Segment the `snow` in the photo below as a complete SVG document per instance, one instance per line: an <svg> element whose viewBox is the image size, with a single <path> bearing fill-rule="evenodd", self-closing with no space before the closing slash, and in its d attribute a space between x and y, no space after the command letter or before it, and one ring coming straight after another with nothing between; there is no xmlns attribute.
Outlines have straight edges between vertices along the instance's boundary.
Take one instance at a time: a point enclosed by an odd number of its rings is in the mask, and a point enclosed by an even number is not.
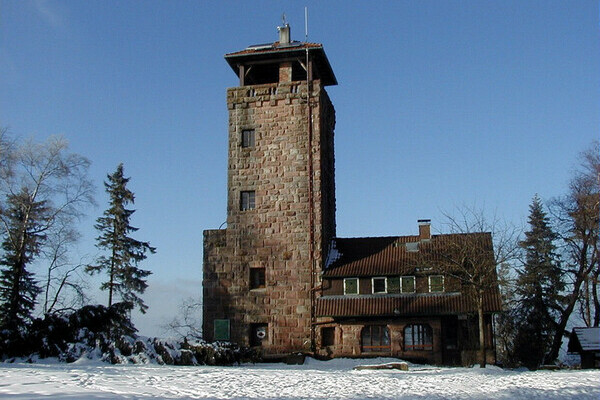
<svg viewBox="0 0 600 400"><path fill-rule="evenodd" d="M20 363L0 364L0 399L61 399L65 398L80 399L287 399L448 399L600 399L600 370L521 371L503 370L497 367L479 368L447 368L411 364L408 372L396 370L352 370L355 365L378 364L399 361L395 359L378 359L360 360L340 359L324 362L308 359L304 365L292 366L281 364L251 364L233 367L136 365L111 365L92 360L83 359L70 365L44 360L34 364Z"/></svg>

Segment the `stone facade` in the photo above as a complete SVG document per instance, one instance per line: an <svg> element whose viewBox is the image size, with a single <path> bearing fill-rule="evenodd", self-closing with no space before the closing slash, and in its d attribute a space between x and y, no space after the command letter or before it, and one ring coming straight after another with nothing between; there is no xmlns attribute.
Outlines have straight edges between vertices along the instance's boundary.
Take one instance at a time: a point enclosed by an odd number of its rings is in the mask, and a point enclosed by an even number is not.
<svg viewBox="0 0 600 400"><path fill-rule="evenodd" d="M423 316L421 317L389 318L385 319L377 318L356 318L344 320L339 320L320 318L321 322L317 336L317 349L315 353L322 357L395 357L417 363L456 365L472 365L478 362L478 351L476 321L454 321L453 328L456 332L461 345L453 349L445 348L445 337L449 334L445 331L454 317L448 316ZM426 350L412 350L404 347L405 340L404 335L406 326L416 324L427 324L432 330L433 339L431 348ZM365 352L361 342L362 330L371 325L378 325L388 329L390 341L389 348L379 352ZM486 362L492 364L496 362L496 357L493 338L492 317L488 314L485 318L486 342ZM323 329L334 329L333 344L327 345L323 343ZM472 331L468 332L470 326Z"/></svg>
<svg viewBox="0 0 600 400"><path fill-rule="evenodd" d="M330 357L390 356L437 364L471 364L475 358L478 342L476 312L458 280L433 269L430 261L439 259L444 244L455 239L452 235L431 235L429 220L419 220L419 236L336 239L334 144L335 111L324 86L338 84L320 43L289 42L288 26L280 30L280 41L267 45L255 45L224 57L239 78L240 86L227 89L228 124L227 229L204 231L203 289L203 336L207 341L223 340L260 348L264 356L282 356L298 352ZM484 299L486 348L489 361L494 362L492 313L501 310L498 287L491 287ZM471 236L492 249L491 234L476 233ZM400 276L413 279L412 289L400 288ZM346 293L344 279L352 280L355 289Z"/></svg>
<svg viewBox="0 0 600 400"><path fill-rule="evenodd" d="M278 83L235 87L227 90L227 105L229 112L229 139L227 229L204 231L203 328L205 340L215 340L215 320L227 321L230 341L245 345L260 344L265 355L281 355L296 351L310 351L314 344L314 288L319 282L326 245L335 234L335 200L333 138L335 111L319 79L310 82L310 92L306 81L291 81L291 63L283 62L280 66ZM253 268L264 274L264 284L254 288L251 276ZM241 140L245 130L253 130L254 143L246 147ZM241 193L251 193L255 203L248 209L242 204Z"/></svg>

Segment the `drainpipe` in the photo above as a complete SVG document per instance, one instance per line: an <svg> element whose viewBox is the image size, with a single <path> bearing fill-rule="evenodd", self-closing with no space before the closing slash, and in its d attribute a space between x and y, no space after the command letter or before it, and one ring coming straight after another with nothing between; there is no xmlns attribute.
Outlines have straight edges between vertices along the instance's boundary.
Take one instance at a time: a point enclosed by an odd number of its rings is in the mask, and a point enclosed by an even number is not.
<svg viewBox="0 0 600 400"><path fill-rule="evenodd" d="M313 190L313 161L312 148L313 134L312 111L310 98L311 90L311 70L309 58L309 51L307 46L306 51L306 60L307 76L306 80L307 86L308 141L308 173L309 181L308 190L309 212L309 251L310 273L310 351L315 353L316 349L315 307L316 297L315 290L311 290L315 287L315 274L316 270L315 266L314 249L314 208L313 199L314 195Z"/></svg>

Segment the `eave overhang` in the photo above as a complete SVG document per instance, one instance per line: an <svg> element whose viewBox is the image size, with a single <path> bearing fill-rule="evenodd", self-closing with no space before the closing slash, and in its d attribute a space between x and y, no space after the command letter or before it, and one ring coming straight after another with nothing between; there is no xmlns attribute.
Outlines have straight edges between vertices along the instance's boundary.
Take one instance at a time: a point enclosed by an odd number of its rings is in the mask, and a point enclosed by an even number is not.
<svg viewBox="0 0 600 400"><path fill-rule="evenodd" d="M320 79L323 86L337 85L337 80L323 48L322 44L311 43L293 42L289 45L280 45L276 42L270 45L252 46L239 52L229 53L224 56L226 60L237 76L240 65L248 66L267 63L297 60L301 62L305 61L307 52L315 67L314 75L314 79Z"/></svg>
<svg viewBox="0 0 600 400"><path fill-rule="evenodd" d="M459 293L427 294L395 295L367 295L345 296L324 296L317 299L316 306L316 316L321 317L395 317L447 315L456 315L474 313L478 311L472 297ZM499 292L493 290L483 296L483 313L495 313L501 311L501 302Z"/></svg>

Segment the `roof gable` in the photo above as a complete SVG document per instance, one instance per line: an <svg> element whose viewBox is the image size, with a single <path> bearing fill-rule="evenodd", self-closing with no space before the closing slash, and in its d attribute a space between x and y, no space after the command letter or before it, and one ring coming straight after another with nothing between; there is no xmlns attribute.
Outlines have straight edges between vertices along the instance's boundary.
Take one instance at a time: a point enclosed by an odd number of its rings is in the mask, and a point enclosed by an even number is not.
<svg viewBox="0 0 600 400"><path fill-rule="evenodd" d="M331 243L323 276L327 278L355 277L385 275L400 275L414 273L417 268L441 262L444 254L451 246L469 241L481 247L489 258L489 261L493 263L493 250L491 234L486 232L480 233L456 234L433 235L430 240L419 240L419 236L410 235L406 236L358 238L334 238Z"/></svg>
<svg viewBox="0 0 600 400"><path fill-rule="evenodd" d="M569 351L579 351L576 345L577 341L582 351L600 351L600 327L589 327L587 328L574 328L568 345Z"/></svg>

